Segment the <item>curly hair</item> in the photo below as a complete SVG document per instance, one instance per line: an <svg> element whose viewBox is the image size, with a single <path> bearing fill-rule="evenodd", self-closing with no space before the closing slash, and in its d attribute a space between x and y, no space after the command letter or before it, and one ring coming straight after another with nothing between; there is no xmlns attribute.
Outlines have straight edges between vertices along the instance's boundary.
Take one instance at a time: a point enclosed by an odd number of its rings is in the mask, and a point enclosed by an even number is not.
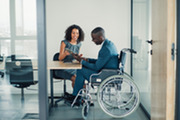
<svg viewBox="0 0 180 120"><path fill-rule="evenodd" d="M74 24L74 25L69 26L66 30L65 33L65 37L64 38L69 41L71 41L71 33L74 28L79 30L79 36L77 41L78 43L84 40L84 33L82 29L81 30L81 26L80 28L79 26Z"/></svg>

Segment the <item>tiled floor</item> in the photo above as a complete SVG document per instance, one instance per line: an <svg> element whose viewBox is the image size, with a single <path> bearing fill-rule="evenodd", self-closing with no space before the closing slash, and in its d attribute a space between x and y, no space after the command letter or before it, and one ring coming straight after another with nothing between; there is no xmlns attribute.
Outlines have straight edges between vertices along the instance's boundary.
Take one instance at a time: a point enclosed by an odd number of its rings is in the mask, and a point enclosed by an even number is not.
<svg viewBox="0 0 180 120"><path fill-rule="evenodd" d="M0 120L22 120L22 119L26 114L27 113L38 113L38 96L36 95L25 95L25 100L23 101L21 101L21 95L17 94L9 95L5 95L1 93L0 96L1 96L0 99Z"/></svg>
<svg viewBox="0 0 180 120"><path fill-rule="evenodd" d="M0 102L0 120L37 120L38 118L38 96L34 94L25 95L25 101L23 102L20 100L21 96L17 94L9 95L4 95L3 97L1 93ZM71 108L71 107L67 105L66 105L63 101L58 104L58 107L55 107L51 109L50 113L49 120L82 120L82 116L81 113L82 107L76 108ZM90 108L90 112L89 112L87 120L109 120L113 119L113 118L107 115L102 111L97 103L98 102L95 102L95 106ZM142 111L140 107L135 111L135 112L128 116L122 119L123 120L148 120Z"/></svg>
<svg viewBox="0 0 180 120"><path fill-rule="evenodd" d="M50 120L82 120L82 115L81 113L82 107L76 108L72 108L66 105L62 104L60 105L58 106L60 107L54 108L53 108L51 113L50 116ZM87 120L115 120L112 117L106 114L102 111L97 103L98 102L95 102L95 106L90 108L89 114L88 115ZM140 107L135 111L135 112L128 116L120 120L148 120L142 111Z"/></svg>
<svg viewBox="0 0 180 120"><path fill-rule="evenodd" d="M38 101L38 91L36 87L36 90L25 90L25 100L21 102L21 98L20 89L12 87L11 85L6 84L6 80L0 80L0 120L39 120L38 114L39 110ZM82 120L82 116L81 113L82 107L78 108L71 108L71 107L67 105L66 105L63 101L58 104L58 107L53 107L50 112L49 115L49 120ZM113 118L105 114L100 108L96 101L95 102L95 106L90 108L90 112L89 112L87 120L113 120ZM148 120L145 115L142 111L140 107L135 111L135 112L128 116L120 120ZM95 100L94 96L93 99Z"/></svg>

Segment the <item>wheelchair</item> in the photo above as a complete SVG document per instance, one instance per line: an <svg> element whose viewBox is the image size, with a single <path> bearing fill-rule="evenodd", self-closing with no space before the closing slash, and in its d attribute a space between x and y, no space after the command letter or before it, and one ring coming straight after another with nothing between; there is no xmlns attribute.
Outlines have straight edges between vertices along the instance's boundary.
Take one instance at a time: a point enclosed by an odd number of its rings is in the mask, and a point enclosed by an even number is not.
<svg viewBox="0 0 180 120"><path fill-rule="evenodd" d="M94 88L96 86L98 87L97 94L97 100L100 107L105 113L114 118L122 118L128 116L138 108L140 101L140 94L139 90L132 77L124 71L124 67L126 59L126 53L128 52L133 53L137 53L133 49L125 48L120 51L119 57L118 55L119 65L119 69L104 69L99 72L99 73L90 75L90 82L89 82L85 80L85 82L86 88L81 89L78 93L76 97L71 105L71 107L73 107L79 95L80 96L81 96L83 101L82 114L83 119L87 119L88 114L90 109L90 104L92 100L91 94L90 92L90 88Z"/></svg>

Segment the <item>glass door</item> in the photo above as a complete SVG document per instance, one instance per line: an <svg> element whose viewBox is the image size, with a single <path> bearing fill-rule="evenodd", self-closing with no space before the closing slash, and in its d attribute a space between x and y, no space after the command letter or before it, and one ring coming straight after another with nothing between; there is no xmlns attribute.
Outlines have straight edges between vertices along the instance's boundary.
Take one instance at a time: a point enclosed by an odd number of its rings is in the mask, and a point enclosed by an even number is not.
<svg viewBox="0 0 180 120"><path fill-rule="evenodd" d="M150 40L151 33L150 22L151 24L150 18L151 20L150 7L151 3L150 0L133 0L132 11L133 9L132 19L133 23L132 26L133 30L132 35L132 48L137 51L137 54L133 55L132 61L133 61L132 67L133 75L134 79L138 86L140 91L141 99L140 98L141 104L148 115L150 115L151 107L151 45L147 43L147 40Z"/></svg>

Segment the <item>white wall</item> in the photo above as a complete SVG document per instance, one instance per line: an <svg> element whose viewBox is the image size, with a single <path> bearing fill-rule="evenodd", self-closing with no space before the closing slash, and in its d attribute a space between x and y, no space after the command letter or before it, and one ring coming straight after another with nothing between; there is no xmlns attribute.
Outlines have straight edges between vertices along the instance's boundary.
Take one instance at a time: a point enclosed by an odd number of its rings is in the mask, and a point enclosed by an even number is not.
<svg viewBox="0 0 180 120"><path fill-rule="evenodd" d="M81 53L86 57L92 57L97 58L97 54L99 50L99 47L94 44L91 40L91 38L90 34L93 29L98 26L100 26L104 28L106 33L106 37L115 43L118 50L119 52L122 48L126 47L130 47L130 0L46 0L46 5L47 39L47 58L48 60L52 60L54 53L59 51L60 47L60 43L64 38L64 33L67 27L73 24L76 24L80 26L84 30L85 34L85 39L82 45L80 53Z"/></svg>

